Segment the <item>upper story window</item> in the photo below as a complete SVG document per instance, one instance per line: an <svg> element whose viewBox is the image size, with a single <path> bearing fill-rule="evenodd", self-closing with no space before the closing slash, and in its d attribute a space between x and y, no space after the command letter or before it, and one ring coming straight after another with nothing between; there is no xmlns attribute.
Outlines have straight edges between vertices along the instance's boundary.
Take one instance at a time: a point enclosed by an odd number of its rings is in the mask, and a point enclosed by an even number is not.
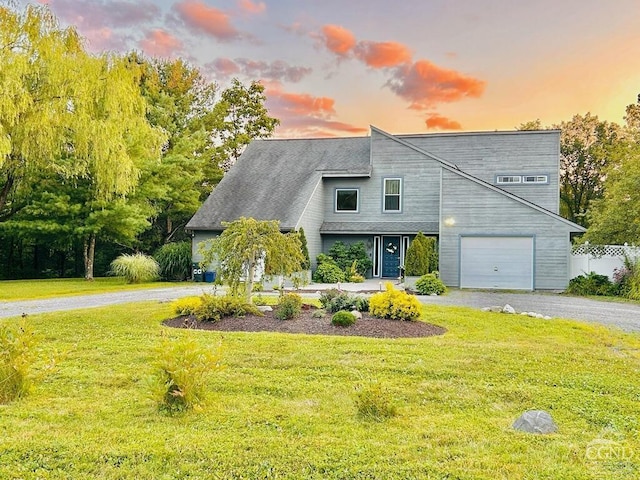
<svg viewBox="0 0 640 480"><path fill-rule="evenodd" d="M386 178L384 181L384 201L383 212L401 212L401 197L402 183L400 178Z"/></svg>
<svg viewBox="0 0 640 480"><path fill-rule="evenodd" d="M520 184L521 182L521 176L517 175L500 175L498 176L497 177L497 184Z"/></svg>
<svg viewBox="0 0 640 480"><path fill-rule="evenodd" d="M549 184L549 179L548 175L497 175L496 178L496 183L499 185L528 184Z"/></svg>
<svg viewBox="0 0 640 480"><path fill-rule="evenodd" d="M359 190L352 188L349 189L345 188L336 189L335 202L335 212L346 212L357 213L359 209Z"/></svg>
<svg viewBox="0 0 640 480"><path fill-rule="evenodd" d="M532 184L547 184L548 182L548 176L546 175L526 175L522 177L523 181L523 183Z"/></svg>

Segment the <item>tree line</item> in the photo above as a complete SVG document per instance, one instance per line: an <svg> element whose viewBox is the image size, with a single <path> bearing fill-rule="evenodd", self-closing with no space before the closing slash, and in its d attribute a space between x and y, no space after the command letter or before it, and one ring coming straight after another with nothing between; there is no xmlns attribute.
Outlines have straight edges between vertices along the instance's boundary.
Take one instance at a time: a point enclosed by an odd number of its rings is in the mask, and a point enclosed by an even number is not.
<svg viewBox="0 0 640 480"><path fill-rule="evenodd" d="M279 122L267 114L263 87L256 81L247 86L236 80L224 91L205 79L199 71L182 60L149 59L138 53L90 55L74 28L62 28L47 7L29 5L21 11L0 5L0 230L0 278L59 277L104 275L111 260L121 252L136 251L153 252L163 244L185 239L184 225L252 139L270 136Z"/></svg>
<svg viewBox="0 0 640 480"><path fill-rule="evenodd" d="M137 251L152 253L165 244L187 239L184 226L252 139L270 137L279 122L267 113L263 86L256 81L247 86L236 80L224 91L204 78L200 71L182 60L163 60L148 58L139 53L89 55L74 27L63 29L47 7L30 5L22 9L0 5L0 279L104 275L117 254ZM638 103L627 106L624 125L603 121L589 113L555 125L543 126L538 119L518 126L519 130L552 128L561 130L560 215L589 228L583 239L598 243L640 243L640 95Z"/></svg>
<svg viewBox="0 0 640 480"><path fill-rule="evenodd" d="M521 124L519 130L561 129L560 152L560 215L587 228L587 232L580 240L603 244L629 244L638 245L640 241L640 94L637 103L628 105L625 112L623 125L600 120L593 114L575 115L571 120L544 127L539 119Z"/></svg>

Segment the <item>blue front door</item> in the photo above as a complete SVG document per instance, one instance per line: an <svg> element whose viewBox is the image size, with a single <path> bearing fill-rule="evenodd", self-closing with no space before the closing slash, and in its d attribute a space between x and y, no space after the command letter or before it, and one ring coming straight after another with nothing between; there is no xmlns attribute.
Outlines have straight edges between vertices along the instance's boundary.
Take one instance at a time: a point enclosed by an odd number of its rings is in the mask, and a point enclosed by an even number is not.
<svg viewBox="0 0 640 480"><path fill-rule="evenodd" d="M382 236L382 243L383 250L382 257L382 277L391 277L396 278L400 276L400 236Z"/></svg>

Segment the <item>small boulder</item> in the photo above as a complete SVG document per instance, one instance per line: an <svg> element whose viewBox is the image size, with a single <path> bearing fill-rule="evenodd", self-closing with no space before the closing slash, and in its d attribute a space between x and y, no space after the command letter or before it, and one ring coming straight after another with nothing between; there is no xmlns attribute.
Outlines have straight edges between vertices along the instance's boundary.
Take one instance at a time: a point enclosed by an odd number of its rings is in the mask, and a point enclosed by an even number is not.
<svg viewBox="0 0 640 480"><path fill-rule="evenodd" d="M536 313L534 312L528 312L528 316L531 317L535 318L536 317Z"/></svg>
<svg viewBox="0 0 640 480"><path fill-rule="evenodd" d="M514 422L513 427L516 430L528 433L543 434L557 433L558 427L548 412L541 410L531 410L525 412Z"/></svg>
<svg viewBox="0 0 640 480"><path fill-rule="evenodd" d="M352 310L351 313L356 319L357 320L361 320L362 318L362 313L356 310Z"/></svg>
<svg viewBox="0 0 640 480"><path fill-rule="evenodd" d="M510 305L509 304L505 304L505 305L502 309L502 313L513 314L517 313L516 312L514 308Z"/></svg>
<svg viewBox="0 0 640 480"><path fill-rule="evenodd" d="M544 316L544 319L546 320L550 320L553 318L549 316Z"/></svg>
<svg viewBox="0 0 640 480"><path fill-rule="evenodd" d="M537 313L536 316L536 318L541 319L545 318L544 317L544 315Z"/></svg>
<svg viewBox="0 0 640 480"><path fill-rule="evenodd" d="M273 308L271 306L265 305L261 305L263 306L257 306L257 309L262 312L269 312L273 311Z"/></svg>

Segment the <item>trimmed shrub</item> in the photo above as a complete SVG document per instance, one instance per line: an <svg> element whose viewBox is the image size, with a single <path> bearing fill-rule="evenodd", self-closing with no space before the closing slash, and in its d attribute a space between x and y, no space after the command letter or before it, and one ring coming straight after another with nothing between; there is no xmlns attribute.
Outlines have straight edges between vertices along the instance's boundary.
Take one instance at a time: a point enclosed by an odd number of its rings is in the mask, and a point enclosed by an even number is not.
<svg viewBox="0 0 640 480"><path fill-rule="evenodd" d="M198 309L202 303L201 297L186 297L174 301L172 304L173 311L178 315L195 315Z"/></svg>
<svg viewBox="0 0 640 480"><path fill-rule="evenodd" d="M566 292L571 294L583 296L591 295L602 296L606 296L615 295L616 291L616 287L610 280L608 276L604 275L600 275L594 272L591 272L587 275L581 275L570 280Z"/></svg>
<svg viewBox="0 0 640 480"><path fill-rule="evenodd" d="M33 383L33 365L36 359L36 348L38 340L31 326L23 320L15 323L7 322L0 323L0 404L10 403L29 393Z"/></svg>
<svg viewBox="0 0 640 480"><path fill-rule="evenodd" d="M204 294L201 298L201 303L196 309L195 314L199 321L210 321L214 322L219 320L224 317L242 317L248 314L253 315L263 316L262 312L253 303L248 303L242 298L230 295L220 296Z"/></svg>
<svg viewBox="0 0 640 480"><path fill-rule="evenodd" d="M352 266L356 269L356 273L363 277L372 266L372 261L367 253L364 242L360 241L349 245L337 240L329 250L329 255L345 274L348 274Z"/></svg>
<svg viewBox="0 0 640 480"><path fill-rule="evenodd" d="M414 238L406 252L405 265L405 275L412 276L421 276L432 272L438 269L438 260L437 243L435 237L426 237L420 231Z"/></svg>
<svg viewBox="0 0 640 480"><path fill-rule="evenodd" d="M369 300L364 297L352 295L346 292L340 291L336 289L331 289L322 293L319 300L324 309L332 313L342 310L357 310L363 312L368 311L369 307Z"/></svg>
<svg viewBox="0 0 640 480"><path fill-rule="evenodd" d="M153 257L140 253L134 254L122 254L111 262L111 273L116 276L121 276L125 278L128 283L143 283L157 280L159 277L160 268L157 261Z"/></svg>
<svg viewBox="0 0 640 480"><path fill-rule="evenodd" d="M191 266L192 254L190 242L184 241L182 242L175 242L166 244L160 247L153 256L159 265L161 278L167 280L185 281L191 276Z"/></svg>
<svg viewBox="0 0 640 480"><path fill-rule="evenodd" d="M319 265L314 274L313 278L315 282L320 283L336 283L345 281L345 275L344 271L340 269L340 267L333 263L328 262L324 262Z"/></svg>
<svg viewBox="0 0 640 480"><path fill-rule="evenodd" d="M332 317L331 322L334 326L338 326L347 327L352 325L356 322L356 318L350 311L342 310L335 313Z"/></svg>
<svg viewBox="0 0 640 480"><path fill-rule="evenodd" d="M397 410L388 391L378 382L374 382L367 385L360 387L356 393L355 403L359 418L369 421L375 421L380 422L397 415Z"/></svg>
<svg viewBox="0 0 640 480"><path fill-rule="evenodd" d="M161 411L170 414L176 414L200 407L206 398L206 389L207 381L213 373L222 369L220 349L220 345L214 350L200 345L190 336L177 339L164 339L156 349L157 360L156 364L157 372L151 381L151 393L156 400Z"/></svg>
<svg viewBox="0 0 640 480"><path fill-rule="evenodd" d="M278 305L273 315L280 320L286 320L294 318L300 314L302 307L302 298L300 295L293 293L288 293L279 297Z"/></svg>
<svg viewBox="0 0 640 480"><path fill-rule="evenodd" d="M426 274L422 276L416 281L415 288L416 292L422 295L430 295L434 294L439 295L446 291L446 287L442 282L435 274L431 273L432 274Z"/></svg>
<svg viewBox="0 0 640 480"><path fill-rule="evenodd" d="M374 294L370 299L369 306L369 310L372 315L381 318L397 320L414 320L420 317L422 309L422 305L416 297L403 291L396 290L391 283L386 282L386 291Z"/></svg>
<svg viewBox="0 0 640 480"><path fill-rule="evenodd" d="M304 259L301 265L302 270L308 270L311 268L311 264L309 252L307 242L306 236L303 228L301 227L298 232L300 240L302 252Z"/></svg>

